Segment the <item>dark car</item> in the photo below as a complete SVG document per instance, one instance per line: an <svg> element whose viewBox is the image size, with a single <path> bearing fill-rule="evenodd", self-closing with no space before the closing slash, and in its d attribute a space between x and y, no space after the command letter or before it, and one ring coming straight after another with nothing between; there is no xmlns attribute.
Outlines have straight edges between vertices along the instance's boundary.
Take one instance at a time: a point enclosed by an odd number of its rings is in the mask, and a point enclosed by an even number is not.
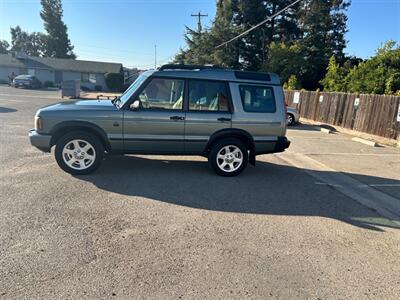
<svg viewBox="0 0 400 300"><path fill-rule="evenodd" d="M19 75L15 77L13 81L13 86L17 88L17 87L32 88L40 88L42 84L41 83L35 76L29 75Z"/></svg>

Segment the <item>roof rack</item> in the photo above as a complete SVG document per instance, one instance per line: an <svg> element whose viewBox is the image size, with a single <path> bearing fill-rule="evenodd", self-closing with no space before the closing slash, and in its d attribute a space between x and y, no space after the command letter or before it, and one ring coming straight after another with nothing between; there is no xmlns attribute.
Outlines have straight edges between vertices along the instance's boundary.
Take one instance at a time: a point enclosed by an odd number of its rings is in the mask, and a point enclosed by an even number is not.
<svg viewBox="0 0 400 300"><path fill-rule="evenodd" d="M196 70L215 69L221 69L222 67L215 65L194 65L176 64L165 64L158 69L159 71L168 70Z"/></svg>

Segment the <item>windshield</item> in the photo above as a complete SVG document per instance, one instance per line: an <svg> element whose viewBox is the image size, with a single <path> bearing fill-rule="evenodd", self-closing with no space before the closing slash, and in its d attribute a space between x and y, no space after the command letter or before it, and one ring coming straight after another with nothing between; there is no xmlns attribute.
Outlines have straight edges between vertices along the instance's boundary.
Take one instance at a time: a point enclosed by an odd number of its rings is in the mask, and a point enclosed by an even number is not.
<svg viewBox="0 0 400 300"><path fill-rule="evenodd" d="M123 94L119 97L118 106L121 107L129 100L134 93L141 85L147 77L148 76L140 75L130 86Z"/></svg>

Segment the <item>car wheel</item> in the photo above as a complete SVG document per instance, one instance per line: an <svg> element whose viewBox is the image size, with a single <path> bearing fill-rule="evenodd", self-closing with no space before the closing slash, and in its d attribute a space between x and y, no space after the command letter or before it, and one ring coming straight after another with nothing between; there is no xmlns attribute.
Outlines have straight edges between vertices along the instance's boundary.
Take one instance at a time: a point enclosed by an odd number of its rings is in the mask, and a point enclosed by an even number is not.
<svg viewBox="0 0 400 300"><path fill-rule="evenodd" d="M294 115L290 114L288 114L287 117L287 125L290 126L294 125L295 121Z"/></svg>
<svg viewBox="0 0 400 300"><path fill-rule="evenodd" d="M90 173L96 170L100 165L103 159L104 153L104 148L100 140L95 136L89 133L83 132L72 132L65 135L58 140L56 144L55 155L56 160L61 169L71 174L81 175Z"/></svg>
<svg viewBox="0 0 400 300"><path fill-rule="evenodd" d="M222 176L231 177L239 175L246 167L248 162L248 151L246 147L240 140L236 139L223 139L215 144L211 149L208 158L209 162L214 170L217 174Z"/></svg>

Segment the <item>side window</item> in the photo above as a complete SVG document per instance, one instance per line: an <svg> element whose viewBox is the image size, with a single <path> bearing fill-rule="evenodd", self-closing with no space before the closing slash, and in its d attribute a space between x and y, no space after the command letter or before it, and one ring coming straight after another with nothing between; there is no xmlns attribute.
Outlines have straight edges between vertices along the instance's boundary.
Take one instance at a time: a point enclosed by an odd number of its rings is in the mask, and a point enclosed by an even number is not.
<svg viewBox="0 0 400 300"><path fill-rule="evenodd" d="M82 82L89 82L89 74L87 73L81 73L81 78Z"/></svg>
<svg viewBox="0 0 400 300"><path fill-rule="evenodd" d="M222 111L227 112L229 111L228 96L227 88L226 84L222 82L218 82L197 80L189 80L189 84L188 88L189 92L189 110L208 111Z"/></svg>
<svg viewBox="0 0 400 300"><path fill-rule="evenodd" d="M141 103L141 107L145 109L167 109L182 110L183 104L184 80L174 79L155 78L151 80L151 81L139 95L139 99Z"/></svg>
<svg viewBox="0 0 400 300"><path fill-rule="evenodd" d="M276 112L276 105L273 90L271 87L251 85L240 85L239 88L242 101L243 107L246 112L272 113Z"/></svg>

